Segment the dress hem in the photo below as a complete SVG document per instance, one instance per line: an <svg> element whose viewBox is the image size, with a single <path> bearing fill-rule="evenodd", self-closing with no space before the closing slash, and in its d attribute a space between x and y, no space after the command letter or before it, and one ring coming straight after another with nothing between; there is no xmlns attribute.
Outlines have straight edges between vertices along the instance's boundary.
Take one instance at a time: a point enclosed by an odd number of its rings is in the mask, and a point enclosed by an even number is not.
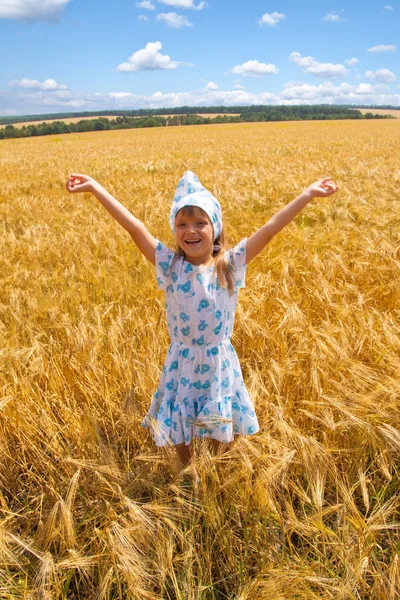
<svg viewBox="0 0 400 600"><path fill-rule="evenodd" d="M171 438L164 443L158 443L154 440L155 445L158 447L163 447L183 445L188 446L192 443L194 439L214 439L221 443L232 443L236 438L241 437L250 437L254 435L260 431L259 427L250 433L234 433L232 438L228 440L218 440L215 436L209 435L198 435L194 434L188 443L184 440L178 443L174 443ZM146 424L147 418L148 420L148 415L146 415L141 423L141 427L148 429L150 433L154 436L151 425Z"/></svg>

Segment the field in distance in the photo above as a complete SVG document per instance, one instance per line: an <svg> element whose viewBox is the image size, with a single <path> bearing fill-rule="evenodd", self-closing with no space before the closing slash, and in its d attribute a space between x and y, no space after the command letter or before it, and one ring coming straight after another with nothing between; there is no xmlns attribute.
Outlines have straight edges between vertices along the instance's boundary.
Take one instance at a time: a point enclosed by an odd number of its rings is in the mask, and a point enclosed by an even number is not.
<svg viewBox="0 0 400 600"><path fill-rule="evenodd" d="M374 114L385 115L391 115L397 118L400 118L400 108L399 110L387 109L378 109L372 108L370 109L357 109L363 114L370 113Z"/></svg>
<svg viewBox="0 0 400 600"><path fill-rule="evenodd" d="M105 115L99 115L97 116L76 117L53 119L46 119L46 121L41 120L37 121L29 121L14 123L14 127L19 128L29 125L36 125L40 124L44 122L49 123L57 122L58 121L62 121L67 124L70 123L76 123L83 120L89 120L93 119L102 118L115 119L119 115L112 116L112 117ZM0 124L0 127L5 127L7 124Z"/></svg>
<svg viewBox="0 0 400 600"><path fill-rule="evenodd" d="M70 123L76 123L83 120L91 120L101 118L106 118L112 120L118 117L118 115L95 115L97 116L76 117L53 119L47 119L45 122L51 123L54 122L61 121L67 124ZM201 117L207 117L214 118L218 116L237 116L241 113L195 113ZM41 120L42 121L30 121L15 123L13 127L20 128L29 125L37 125L42 123L45 121ZM163 115L150 115L153 116L160 116L165 118L170 117L179 116L172 114L167 114ZM136 116L132 118L145 118L146 115L142 116ZM0 124L0 128L6 126L6 124Z"/></svg>
<svg viewBox="0 0 400 600"><path fill-rule="evenodd" d="M2 140L0 158L0 515L1 599L157 600L396 600L400 588L399 541L400 470L400 235L399 190L400 120L374 120L255 123L120 130ZM169 344L164 308L165 296L157 287L155 269L139 252L128 235L91 194L68 194L64 185L71 171L93 176L141 220L155 237L174 248L168 217L177 182L187 168L195 172L204 186L220 199L229 248L257 230L312 182L328 174L341 188L332 198L315 198L247 267L245 289L240 290L233 340L260 425L256 436L237 438L226 454L210 457L205 443L196 445L200 485L197 495L178 479L173 449L158 450L141 422L157 385ZM222 395L218 400L240 413L240 398ZM219 362L223 377L233 376L224 361ZM203 412L201 428L216 418ZM178 376L171 366L170 381Z"/></svg>

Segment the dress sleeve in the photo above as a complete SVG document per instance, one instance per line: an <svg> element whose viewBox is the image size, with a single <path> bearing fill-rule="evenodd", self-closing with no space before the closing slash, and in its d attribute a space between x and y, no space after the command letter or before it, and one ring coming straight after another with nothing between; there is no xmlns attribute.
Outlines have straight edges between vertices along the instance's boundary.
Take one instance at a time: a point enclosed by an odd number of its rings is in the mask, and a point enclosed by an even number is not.
<svg viewBox="0 0 400 600"><path fill-rule="evenodd" d="M170 249L163 244L157 239L157 243L155 255L155 260L157 283L159 289L164 291L171 281L171 270L172 261L174 257L175 253Z"/></svg>
<svg viewBox="0 0 400 600"><path fill-rule="evenodd" d="M246 264L246 246L247 238L243 238L235 247L228 251L228 261L232 267L235 283L235 288L240 288L245 287L245 277L247 265Z"/></svg>

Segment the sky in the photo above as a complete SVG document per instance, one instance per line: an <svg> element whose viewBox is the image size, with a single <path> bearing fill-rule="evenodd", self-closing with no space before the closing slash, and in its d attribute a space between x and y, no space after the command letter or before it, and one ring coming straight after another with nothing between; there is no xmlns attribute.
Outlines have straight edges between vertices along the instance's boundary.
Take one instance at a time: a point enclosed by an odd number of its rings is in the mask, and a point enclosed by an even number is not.
<svg viewBox="0 0 400 600"><path fill-rule="evenodd" d="M369 0L319 1L237 0L58 0L0 0L0 116L66 112L193 106L271 104L339 104L400 106L400 71L399 64L400 0Z"/></svg>

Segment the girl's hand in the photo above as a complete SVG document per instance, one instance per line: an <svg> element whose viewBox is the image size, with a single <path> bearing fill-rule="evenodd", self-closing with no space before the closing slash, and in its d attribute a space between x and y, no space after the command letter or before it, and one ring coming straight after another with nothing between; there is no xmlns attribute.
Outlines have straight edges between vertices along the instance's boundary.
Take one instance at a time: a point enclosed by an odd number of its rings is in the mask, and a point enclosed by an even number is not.
<svg viewBox="0 0 400 600"><path fill-rule="evenodd" d="M309 186L306 190L314 197L326 197L336 193L339 188L331 179L330 177L327 177L314 183Z"/></svg>
<svg viewBox="0 0 400 600"><path fill-rule="evenodd" d="M94 188L95 180L87 175L79 174L72 174L68 179L66 184L66 188L69 192L73 193L80 192L92 192Z"/></svg>

